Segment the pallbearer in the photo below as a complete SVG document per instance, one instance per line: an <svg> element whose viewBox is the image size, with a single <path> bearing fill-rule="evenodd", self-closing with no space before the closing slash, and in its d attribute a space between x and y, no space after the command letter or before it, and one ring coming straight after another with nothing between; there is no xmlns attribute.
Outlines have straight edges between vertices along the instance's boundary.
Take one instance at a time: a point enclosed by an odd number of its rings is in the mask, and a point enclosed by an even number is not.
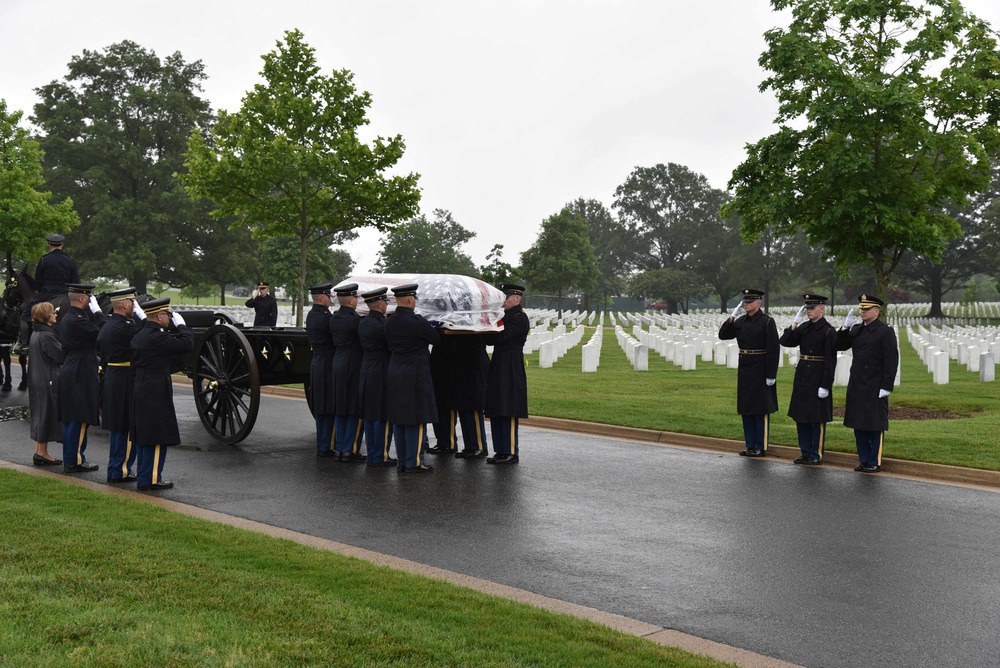
<svg viewBox="0 0 1000 668"><path fill-rule="evenodd" d="M518 435L519 419L528 417L527 406L527 388L523 349L530 327L530 322L521 305L524 287L516 284L502 284L499 289L505 293L503 324L504 328L502 332L484 335L485 343L494 346L488 373L485 410L485 415L490 418L495 456L486 459L489 464L513 464L519 462L519 446Z"/></svg>
<svg viewBox="0 0 1000 668"><path fill-rule="evenodd" d="M332 370L333 348L331 332L329 326L332 282L309 287L313 305L307 316L305 329L312 351L309 390L312 410L315 417L317 436L317 457L335 457L337 452L333 449L335 418Z"/></svg>
<svg viewBox="0 0 1000 668"><path fill-rule="evenodd" d="M462 432L463 442L463 449L455 454L456 458L479 458L488 456L485 419L486 391L490 363L483 334L444 331L453 343L453 356L455 363L455 371L453 377L454 397Z"/></svg>
<svg viewBox="0 0 1000 668"><path fill-rule="evenodd" d="M801 456L794 460L796 464L817 465L822 461L825 443L826 424L832 420L833 401L831 392L836 364L835 329L825 318L826 296L815 294L802 294L804 304L797 313L791 326L785 330L778 341L783 347L799 347L799 360L796 368L792 393L788 414L796 423Z"/></svg>
<svg viewBox="0 0 1000 668"><path fill-rule="evenodd" d="M69 308L58 325L57 330L65 358L59 373L59 415L63 425L63 463L65 472L85 472L97 470L100 466L87 462L85 454L88 427L99 421L99 378L97 356L97 336L106 319L92 294L94 285L72 283L67 285Z"/></svg>
<svg viewBox="0 0 1000 668"><path fill-rule="evenodd" d="M386 312L388 304L386 286L361 294L370 312L361 321L358 328L358 335L363 351L359 381L360 413L363 420L368 466L394 466L398 461L388 456L392 437L392 427L387 418L386 383L390 354L385 335Z"/></svg>
<svg viewBox="0 0 1000 668"><path fill-rule="evenodd" d="M359 381L363 351L358 334L358 328L362 318L356 311L358 300L356 282L334 288L340 308L332 315L329 323L334 351L332 366L335 420L335 448L340 462L361 462L366 460L360 453L363 426L360 417Z"/></svg>

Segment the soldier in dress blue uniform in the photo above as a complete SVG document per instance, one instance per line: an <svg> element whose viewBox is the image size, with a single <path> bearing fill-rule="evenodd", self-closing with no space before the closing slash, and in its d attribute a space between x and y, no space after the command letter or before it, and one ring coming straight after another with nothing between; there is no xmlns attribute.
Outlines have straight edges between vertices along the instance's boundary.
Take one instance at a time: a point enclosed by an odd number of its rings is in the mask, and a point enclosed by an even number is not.
<svg viewBox="0 0 1000 668"><path fill-rule="evenodd" d="M737 410L742 417L746 447L739 455L750 457L763 457L766 453L769 437L769 415L777 410L776 378L780 352L777 330L774 320L760 309L760 301L765 292L754 289L744 289L741 301L719 331L719 339L724 340L736 339L740 349L738 372ZM745 315L739 316L740 309L745 309Z"/></svg>
<svg viewBox="0 0 1000 668"><path fill-rule="evenodd" d="M523 349L530 327L530 322L521 305L524 287L516 284L501 284L500 289L506 296L504 303L503 331L484 335L485 343L494 347L488 373L485 406L485 415L490 418L495 456L487 458L487 463L500 465L519 463L519 418L528 418L527 403L527 388Z"/></svg>
<svg viewBox="0 0 1000 668"><path fill-rule="evenodd" d="M141 327L141 320L145 317L141 308L135 303L136 291L134 286L109 292L113 313L98 335L97 342L104 370L104 381L101 405L102 426L110 432L110 445L107 480L111 483L135 482L134 467L136 452L129 437L131 423L130 414L132 400L133 378L130 359L132 339ZM133 314L139 321L138 325L133 318Z"/></svg>
<svg viewBox="0 0 1000 668"><path fill-rule="evenodd" d="M255 309L255 317L253 322L253 326L259 326L272 327L276 326L278 313L277 301L273 295L269 294L269 285L262 281L257 284L257 288L251 297L245 303L245 307Z"/></svg>
<svg viewBox="0 0 1000 668"><path fill-rule="evenodd" d="M333 448L335 423L332 366L334 348L329 324L331 317L330 311L332 283L310 286L310 293L314 303L307 316L305 329L312 351L309 389L312 409L315 417L317 436L317 455L321 457L334 457L338 454Z"/></svg>
<svg viewBox="0 0 1000 668"><path fill-rule="evenodd" d="M367 465L375 467L397 465L397 460L388 456L392 437L392 426L387 419L388 413L386 401L386 382L390 353L385 335L386 312L388 304L386 286L361 294L369 310L368 316L363 317L358 327L358 335L363 351L359 380L360 414L363 422L367 453Z"/></svg>
<svg viewBox="0 0 1000 668"><path fill-rule="evenodd" d="M99 422L99 378L96 345L98 333L107 320L92 294L94 285L72 283L67 285L69 306L57 329L65 358L59 373L59 416L64 428L63 445L63 462L65 472L85 472L98 470L98 465L88 463L85 456L88 426Z"/></svg>
<svg viewBox="0 0 1000 668"><path fill-rule="evenodd" d="M428 321L414 312L418 284L405 284L392 289L398 307L385 324L385 336L391 354L387 376L387 397L388 419L393 424L398 460L397 471L402 474L427 472L433 469L422 461L426 425L438 418L430 372L428 345L436 345L440 340L440 335Z"/></svg>
<svg viewBox="0 0 1000 668"><path fill-rule="evenodd" d="M332 366L334 401L336 420L335 448L338 454L337 461L350 462L362 462L366 459L361 455L360 450L363 434L360 407L359 380L363 351L358 334L358 328L362 318L356 311L358 300L356 282L334 288L340 308L332 315L329 323L334 351Z"/></svg>
<svg viewBox="0 0 1000 668"><path fill-rule="evenodd" d="M67 294L68 284L80 284L78 269L75 260L63 252L65 237L60 234L48 234L45 238L49 246L49 252L40 259L36 267L34 277L36 293L32 299L26 301L22 310L19 346L15 346L14 354L18 354L28 347L31 327L31 309L34 305Z"/></svg>
<svg viewBox="0 0 1000 668"><path fill-rule="evenodd" d="M826 424L833 419L833 403L831 390L836 366L835 329L825 318L825 305L828 300L826 296L806 293L802 295L804 302L790 327L786 328L779 340L782 346L799 348L799 359L796 369L788 415L796 422L801 456L793 461L797 464L819 465L822 461L825 444Z"/></svg>
<svg viewBox="0 0 1000 668"><path fill-rule="evenodd" d="M427 452L433 454L454 454L457 449L457 435L458 413L456 408L457 390L454 383L457 370L456 366L454 337L450 336L443 336L438 344L434 345L430 353L430 370L435 393L435 401L438 411L438 417L434 420L432 428L436 439L435 446L427 448Z"/></svg>
<svg viewBox="0 0 1000 668"><path fill-rule="evenodd" d="M456 458L479 458L488 456L488 446L485 421L486 392L490 363L483 335L474 333L444 331L454 343L453 357L454 361L454 374L452 378L455 402L463 438L463 449L455 454Z"/></svg>
<svg viewBox="0 0 1000 668"><path fill-rule="evenodd" d="M148 319L131 340L131 366L134 371L134 382L132 420L132 439L137 448L137 487L139 491L171 489L174 484L163 479L163 468L168 446L181 443L174 405L170 367L172 358L193 351L194 337L192 329L186 325L180 314L169 312L170 298L147 301L144 308ZM167 332L171 322L176 329L176 333Z"/></svg>
<svg viewBox="0 0 1000 668"><path fill-rule="evenodd" d="M843 326L837 333L836 350L852 350L853 358L846 396L844 426L854 429L859 460L856 471L870 473L880 471L884 434L888 428L889 406L888 397L893 389L899 361L896 336L892 327L883 323L879 318L884 301L872 295L860 295L861 322L857 324L852 308Z"/></svg>

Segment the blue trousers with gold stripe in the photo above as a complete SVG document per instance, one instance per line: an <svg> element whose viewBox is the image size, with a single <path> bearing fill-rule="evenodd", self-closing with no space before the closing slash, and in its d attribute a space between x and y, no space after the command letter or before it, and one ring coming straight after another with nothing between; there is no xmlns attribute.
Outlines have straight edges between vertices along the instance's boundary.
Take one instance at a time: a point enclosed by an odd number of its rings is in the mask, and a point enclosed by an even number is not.
<svg viewBox="0 0 1000 668"><path fill-rule="evenodd" d="M327 452L333 447L334 441L334 433L336 421L336 416L332 414L317 414L315 417L317 436L317 452Z"/></svg>
<svg viewBox="0 0 1000 668"><path fill-rule="evenodd" d="M397 425L392 428L396 444L397 458L397 468L413 468L423 464L423 451L426 435L426 424L408 425Z"/></svg>
<svg viewBox="0 0 1000 668"><path fill-rule="evenodd" d="M167 451L167 446L159 445L139 445L137 449L137 485L149 485L163 482L163 478L162 473Z"/></svg>
<svg viewBox="0 0 1000 668"><path fill-rule="evenodd" d="M457 447L457 424L458 412L454 410L439 411L439 422L433 423L433 430L436 440L436 447L448 450L455 450Z"/></svg>
<svg viewBox="0 0 1000 668"><path fill-rule="evenodd" d="M486 429L484 412L481 410L464 410L458 412L463 438L464 450L469 451L479 451L488 452L488 443L485 435Z"/></svg>
<svg viewBox="0 0 1000 668"><path fill-rule="evenodd" d="M747 450L753 450L766 451L769 439L769 414L763 414L761 415L742 415L743 427L746 446Z"/></svg>
<svg viewBox="0 0 1000 668"><path fill-rule="evenodd" d="M365 440L367 451L367 464L380 464L389 459L389 450L393 434L392 426L387 420L363 420Z"/></svg>
<svg viewBox="0 0 1000 668"><path fill-rule="evenodd" d="M798 443L803 456L813 458L818 460L822 460L825 444L825 439L826 423L796 423L797 427Z"/></svg>
<svg viewBox="0 0 1000 668"><path fill-rule="evenodd" d="M335 440L335 448L339 453L358 454L360 450L363 433L363 427L362 422L358 416L337 416L335 424L336 433Z"/></svg>
<svg viewBox="0 0 1000 668"><path fill-rule="evenodd" d="M87 431L89 426L87 423L75 422L65 422L63 426L63 463L68 466L74 465L78 466L86 463L85 451L87 446Z"/></svg>
<svg viewBox="0 0 1000 668"><path fill-rule="evenodd" d="M495 455L519 455L518 442L518 437L519 419L516 417L491 417L491 432Z"/></svg>
<svg viewBox="0 0 1000 668"><path fill-rule="evenodd" d="M867 431L854 429L856 444L859 457L860 463L867 466L880 466L882 451L884 440L884 432L880 431Z"/></svg>
<svg viewBox="0 0 1000 668"><path fill-rule="evenodd" d="M136 460L137 454L131 443L128 432L110 432L110 449L107 475L108 479L119 480L133 474L132 470Z"/></svg>

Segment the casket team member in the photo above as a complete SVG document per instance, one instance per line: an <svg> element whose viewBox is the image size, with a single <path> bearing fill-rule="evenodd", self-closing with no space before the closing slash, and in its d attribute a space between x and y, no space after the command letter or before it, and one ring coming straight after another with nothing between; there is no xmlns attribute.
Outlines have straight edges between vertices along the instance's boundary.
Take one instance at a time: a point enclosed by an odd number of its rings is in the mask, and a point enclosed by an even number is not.
<svg viewBox="0 0 1000 668"><path fill-rule="evenodd" d="M45 236L49 249L48 253L40 258L36 266L34 277L36 294L23 305L20 332L18 343L12 352L17 355L27 350L31 329L31 310L34 305L54 298L66 293L70 284L79 284L78 268L75 260L64 252L65 237L60 234L50 234Z"/></svg>
<svg viewBox="0 0 1000 668"><path fill-rule="evenodd" d="M35 443L33 462L36 466L48 466L62 464L63 460L52 457L48 452L48 441L61 441L63 437L63 427L58 416L58 375L64 356L60 342L55 332L56 312L52 304L46 301L32 306L32 362L27 373L30 389L29 393L30 425L31 436Z"/></svg>
<svg viewBox="0 0 1000 668"><path fill-rule="evenodd" d="M854 429L860 464L854 470L868 473L880 471L884 432L888 429L889 409L889 396L893 388L899 360L896 336L892 327L883 323L878 317L885 302L873 295L860 295L861 323L856 323L852 308L843 326L837 333L836 350L853 350L853 358L846 396L844 426Z"/></svg>
<svg viewBox="0 0 1000 668"><path fill-rule="evenodd" d="M760 301L765 292L754 289L744 289L741 301L719 331L719 338L723 340L736 339L740 349L738 372L737 411L742 417L746 447L739 455L750 457L763 457L766 453L769 436L769 415L777 410L776 378L780 352L777 330L774 320L760 309ZM738 315L741 308L745 310L745 315Z"/></svg>
<svg viewBox="0 0 1000 668"><path fill-rule="evenodd" d="M826 423L831 422L833 415L833 401L831 392L836 364L835 329L825 318L826 295L802 294L804 302L790 327L786 328L779 340L781 346L799 348L799 359L796 369L788 415L796 422L801 456L793 461L797 464L818 465L822 461L825 444Z"/></svg>
<svg viewBox="0 0 1000 668"><path fill-rule="evenodd" d="M455 405L457 389L454 385L456 370L455 348L452 336L442 336L440 342L434 345L430 353L430 370L438 413L437 417L433 422L433 430L436 441L435 446L427 448L427 452L434 454L442 454L455 453L457 448L457 412Z"/></svg>
<svg viewBox="0 0 1000 668"><path fill-rule="evenodd" d="M334 288L340 308L332 315L329 323L334 351L332 366L335 416L335 448L338 454L337 461L352 462L361 462L366 460L360 453L363 426L360 419L360 406L359 383L363 351L358 334L358 328L362 318L356 311L358 300L356 282Z"/></svg>
<svg viewBox="0 0 1000 668"><path fill-rule="evenodd" d="M363 317L358 327L358 335L363 351L359 380L360 414L363 421L368 466L391 466L397 464L397 460L388 456L392 437L392 426L387 419L386 382L390 353L385 335L386 312L388 304L386 286L361 294L369 310L368 316Z"/></svg>
<svg viewBox="0 0 1000 668"><path fill-rule="evenodd" d="M254 292L251 296L245 303L246 307L254 309L255 314L253 326L261 326L272 327L276 326L278 313L277 302L274 296L269 293L269 285L265 282L259 282Z"/></svg>
<svg viewBox="0 0 1000 668"><path fill-rule="evenodd" d="M134 379L132 422L132 438L137 448L137 488L141 491L173 488L173 483L164 480L162 473L168 446L181 443L174 405L170 372L171 358L192 351L194 344L193 332L180 315L168 311L170 298L147 301L145 307L147 319L131 341L131 364L135 374ZM166 330L172 322L177 333L170 333Z"/></svg>
<svg viewBox="0 0 1000 668"><path fill-rule="evenodd" d="M516 284L501 284L500 289L506 296L504 303L503 332L485 334L485 343L494 346L487 379L485 415L490 418L494 450L494 456L487 459L489 464L510 464L519 462L518 426L520 418L527 418L527 388L523 349L530 327L530 322L521 305L524 287Z"/></svg>
<svg viewBox="0 0 1000 668"><path fill-rule="evenodd" d="M448 338L454 342L453 357L455 362L452 378L456 408L461 426L463 441L463 449L455 454L456 458L479 458L488 456L485 419L486 392L490 361L483 336L475 333L454 332L444 331L449 334Z"/></svg>
<svg viewBox="0 0 1000 668"><path fill-rule="evenodd" d="M330 311L332 283L310 286L310 293L314 303L307 316L305 329L312 349L309 392L316 425L317 437L317 455L321 457L335 457L337 452L333 449L335 419L332 368L333 352L332 336L329 324L331 317Z"/></svg>
<svg viewBox="0 0 1000 668"><path fill-rule="evenodd" d="M58 325L58 334L65 356L59 375L59 415L64 427L63 442L63 462L65 472L84 472L97 470L100 466L86 462L87 428L99 421L99 378L96 346L98 333L107 320L92 294L93 285L73 283L67 285L69 309Z"/></svg>
<svg viewBox="0 0 1000 668"><path fill-rule="evenodd" d="M387 376L387 397L388 419L393 424L398 460L397 471L403 474L429 472L433 467L423 464L422 458L426 424L437 419L437 410L430 373L428 345L436 345L440 340L439 334L428 321L414 312L418 284L405 284L392 289L397 305L393 315L387 319L385 327L386 340L391 354Z"/></svg>
<svg viewBox="0 0 1000 668"><path fill-rule="evenodd" d="M134 286L109 292L113 313L98 335L97 341L104 367L104 383L102 397L102 424L110 433L110 443L107 482L115 483L135 481L134 466L136 455L133 445L129 437L132 394L131 341L140 328L132 318L134 312L140 320L145 314L134 302L136 291Z"/></svg>

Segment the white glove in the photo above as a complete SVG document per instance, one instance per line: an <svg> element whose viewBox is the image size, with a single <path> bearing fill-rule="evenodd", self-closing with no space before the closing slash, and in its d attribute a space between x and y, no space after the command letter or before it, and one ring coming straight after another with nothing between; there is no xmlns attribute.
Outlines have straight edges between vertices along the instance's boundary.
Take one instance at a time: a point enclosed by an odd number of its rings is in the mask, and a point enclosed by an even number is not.
<svg viewBox="0 0 1000 668"><path fill-rule="evenodd" d="M100 305L99 306L95 296L91 294L89 306L91 311L96 314L101 313Z"/></svg>
<svg viewBox="0 0 1000 668"><path fill-rule="evenodd" d="M854 314L854 309L852 308L845 319L843 327L847 329L851 328L856 322L856 317Z"/></svg>
<svg viewBox="0 0 1000 668"><path fill-rule="evenodd" d="M828 397L829 397L830 393L829 389L823 388L818 388L818 398L824 399Z"/></svg>
<svg viewBox="0 0 1000 668"><path fill-rule="evenodd" d="M806 307L807 306L803 305L796 314L794 318L794 323L797 325L801 324L807 320L808 318L806 314Z"/></svg>
<svg viewBox="0 0 1000 668"><path fill-rule="evenodd" d="M185 321L179 313L175 311L171 313L171 321L174 326L179 328L181 326L185 325Z"/></svg>
<svg viewBox="0 0 1000 668"><path fill-rule="evenodd" d="M145 320L147 316L144 311L141 307L136 300L133 300L133 313L137 318L141 320Z"/></svg>
<svg viewBox="0 0 1000 668"><path fill-rule="evenodd" d="M769 387L774 386L776 382L776 379L772 378L768 378L767 380L766 378L766 385Z"/></svg>
<svg viewBox="0 0 1000 668"><path fill-rule="evenodd" d="M743 307L742 301L739 301L734 309L731 314L731 318L736 319L739 315L739 314Z"/></svg>
<svg viewBox="0 0 1000 668"><path fill-rule="evenodd" d="M888 397L890 395L890 391L884 389L880 389L878 397L880 399Z"/></svg>

